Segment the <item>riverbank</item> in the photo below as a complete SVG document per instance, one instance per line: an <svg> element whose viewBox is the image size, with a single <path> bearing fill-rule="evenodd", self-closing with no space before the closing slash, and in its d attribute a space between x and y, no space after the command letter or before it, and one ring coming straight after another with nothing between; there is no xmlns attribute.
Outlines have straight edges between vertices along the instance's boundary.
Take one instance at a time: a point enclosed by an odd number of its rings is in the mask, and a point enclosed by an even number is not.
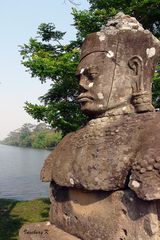
<svg viewBox="0 0 160 240"><path fill-rule="evenodd" d="M38 148L30 146L22 146L11 144L5 143L2 141L0 141L0 145L9 146L13 147L17 147L29 149L42 150L52 151L55 147L56 146L50 147L46 147L40 148L36 147Z"/></svg>
<svg viewBox="0 0 160 240"><path fill-rule="evenodd" d="M23 224L30 223L46 221L48 221L48 217L50 201L46 198L42 198L44 199L38 199L30 201L19 201L4 199L0 199L0 239L3 240L18 240L18 234L19 230Z"/></svg>
<svg viewBox="0 0 160 240"><path fill-rule="evenodd" d="M6 138L1 141L0 140L0 144L4 144L12 146L25 147L29 147L37 149L51 149L55 147L58 143L61 140L62 136L61 132L54 129L49 128L46 124L42 123L41 123L37 125L29 124L25 124L20 128L10 132Z"/></svg>

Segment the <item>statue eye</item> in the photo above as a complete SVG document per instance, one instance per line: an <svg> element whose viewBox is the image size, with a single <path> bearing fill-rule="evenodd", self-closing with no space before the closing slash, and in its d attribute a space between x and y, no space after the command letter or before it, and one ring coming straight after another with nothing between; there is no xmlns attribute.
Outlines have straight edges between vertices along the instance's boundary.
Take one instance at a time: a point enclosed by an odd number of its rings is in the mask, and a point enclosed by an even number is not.
<svg viewBox="0 0 160 240"><path fill-rule="evenodd" d="M91 79L95 79L97 77L98 73L94 72L90 72L89 75L90 80Z"/></svg>

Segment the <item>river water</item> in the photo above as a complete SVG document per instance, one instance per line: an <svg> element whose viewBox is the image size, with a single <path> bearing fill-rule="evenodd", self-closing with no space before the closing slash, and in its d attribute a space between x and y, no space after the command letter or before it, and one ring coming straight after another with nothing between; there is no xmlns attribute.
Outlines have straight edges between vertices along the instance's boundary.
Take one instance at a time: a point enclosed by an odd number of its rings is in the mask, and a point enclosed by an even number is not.
<svg viewBox="0 0 160 240"><path fill-rule="evenodd" d="M45 158L49 155L50 151L16 147L4 145L0 145L0 198L14 199L19 200L29 200L37 198L48 197L48 191L49 183L42 183L40 180L40 171L43 165Z"/></svg>

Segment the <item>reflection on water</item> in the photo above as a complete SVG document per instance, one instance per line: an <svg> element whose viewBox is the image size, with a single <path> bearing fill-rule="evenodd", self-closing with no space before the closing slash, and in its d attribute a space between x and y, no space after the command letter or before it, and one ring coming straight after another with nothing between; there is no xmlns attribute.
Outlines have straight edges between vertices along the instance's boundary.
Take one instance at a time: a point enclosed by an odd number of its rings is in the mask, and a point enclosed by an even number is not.
<svg viewBox="0 0 160 240"><path fill-rule="evenodd" d="M44 197L48 197L48 184L40 182L40 171L45 159L50 152L46 150L38 150L25 148L15 147L4 145L0 145L0 198L4 198L22 200L29 200Z"/></svg>

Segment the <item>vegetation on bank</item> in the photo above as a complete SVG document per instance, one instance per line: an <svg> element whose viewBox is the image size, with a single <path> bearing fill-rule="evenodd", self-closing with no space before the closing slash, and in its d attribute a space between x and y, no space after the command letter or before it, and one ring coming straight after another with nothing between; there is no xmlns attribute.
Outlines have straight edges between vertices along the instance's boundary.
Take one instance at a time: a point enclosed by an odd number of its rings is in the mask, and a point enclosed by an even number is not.
<svg viewBox="0 0 160 240"><path fill-rule="evenodd" d="M43 123L41 123L37 125L29 124L24 124L21 128L17 129L14 131L10 132L8 136L0 143L10 145L24 147L29 147L41 149L50 149L54 147L59 142L62 137L61 132L56 130L52 129L45 124Z"/></svg>
<svg viewBox="0 0 160 240"><path fill-rule="evenodd" d="M48 217L49 207L50 204L49 199L40 199L29 201L21 201L23 202L17 201L2 199L0 199L0 239L3 240L18 240L18 233L23 224L30 223L48 221Z"/></svg>

